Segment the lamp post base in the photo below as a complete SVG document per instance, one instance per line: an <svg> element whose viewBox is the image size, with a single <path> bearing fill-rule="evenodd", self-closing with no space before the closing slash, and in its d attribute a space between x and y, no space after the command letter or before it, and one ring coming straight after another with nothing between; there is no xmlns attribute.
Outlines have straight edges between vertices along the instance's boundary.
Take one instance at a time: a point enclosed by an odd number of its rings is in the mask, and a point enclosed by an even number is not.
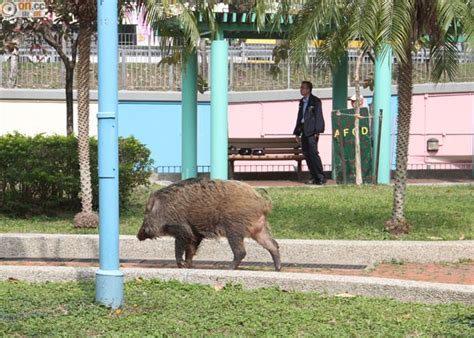
<svg viewBox="0 0 474 338"><path fill-rule="evenodd" d="M123 304L123 293L124 277L122 272L118 270L98 270L96 273L96 302L102 305L104 305L113 309L120 308Z"/></svg>

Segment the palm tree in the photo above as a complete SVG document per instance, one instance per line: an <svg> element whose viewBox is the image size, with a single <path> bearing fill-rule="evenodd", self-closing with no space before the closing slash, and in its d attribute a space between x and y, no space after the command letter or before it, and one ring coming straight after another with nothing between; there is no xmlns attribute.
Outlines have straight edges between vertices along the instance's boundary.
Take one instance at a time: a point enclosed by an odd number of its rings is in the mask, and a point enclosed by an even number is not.
<svg viewBox="0 0 474 338"><path fill-rule="evenodd" d="M75 1L79 24L78 49L78 68L77 77L78 99L78 150L81 190L81 196L82 210L74 218L74 223L75 227L97 227L99 223L98 215L92 209L92 191L90 165L89 146L89 104L90 58L91 40L94 29L97 11L95 0L80 1Z"/></svg>
<svg viewBox="0 0 474 338"><path fill-rule="evenodd" d="M408 145L411 117L413 83L412 85L413 71L412 52L415 48L415 44L421 42L423 37L429 36L429 47L433 67L432 76L436 83L444 76L454 80L456 74L458 58L456 43L456 37L461 33L458 28L464 28L464 33L468 35L472 32L473 26L472 14L469 3L464 0L401 0L394 2L393 10L394 14L390 36L392 49L399 60L398 81L399 96L397 149L396 156L396 170L394 180L394 187L392 217L385 224L386 230L394 234L401 234L408 233L410 226L405 217L404 211L407 176Z"/></svg>
<svg viewBox="0 0 474 338"><path fill-rule="evenodd" d="M456 36L463 32L466 36L470 36L474 27L470 2L466 0L357 0L351 1L329 0L307 0L298 15L290 37L292 61L303 64L306 60L308 40L325 39L318 53L317 62L321 64L328 64L334 67L350 40L360 39L365 47L371 49L377 54L382 53L385 45L391 46L399 64L398 72L399 100L397 150L396 170L395 174L392 218L385 223L386 230L394 234L408 233L410 227L406 220L404 211L407 177L408 143L411 117L412 83L412 74L413 70L412 55L415 45L428 35L431 62L433 67L432 76L435 83L443 76L454 79L457 68Z"/></svg>
<svg viewBox="0 0 474 338"><path fill-rule="evenodd" d="M135 4L139 11L143 11L146 21L154 30L159 31L162 37L160 45L163 50L170 52L170 47L180 47L172 57L166 58L166 62L171 63L175 63L181 60L181 56L185 57L195 50L198 46L200 35L197 20L194 14L198 11L202 13L209 24L211 34L214 34L216 30L216 22L211 10L217 1L213 0L206 1L202 0L185 1L181 0L168 1L156 0L137 0ZM178 26L170 25L171 21L178 22Z"/></svg>

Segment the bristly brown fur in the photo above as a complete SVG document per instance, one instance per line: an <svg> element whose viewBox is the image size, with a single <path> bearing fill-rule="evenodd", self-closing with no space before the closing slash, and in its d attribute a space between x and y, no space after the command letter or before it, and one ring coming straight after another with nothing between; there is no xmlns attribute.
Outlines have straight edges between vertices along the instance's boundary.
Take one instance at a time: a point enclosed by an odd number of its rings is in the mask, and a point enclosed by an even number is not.
<svg viewBox="0 0 474 338"><path fill-rule="evenodd" d="M248 184L236 181L211 180L203 178L182 181L152 193L146 207L144 222L137 236L141 240L167 235L175 236L177 261L179 266L187 264L182 262L182 254L186 250L186 263L191 264L192 257L203 238L214 238L220 236L226 236L234 253L233 267L236 268L245 255L245 248L243 248L243 237L251 237L269 250L274 260L278 271L280 266L278 246L271 236L269 224L266 219L267 214L271 211L272 205L268 197L264 197Z"/></svg>

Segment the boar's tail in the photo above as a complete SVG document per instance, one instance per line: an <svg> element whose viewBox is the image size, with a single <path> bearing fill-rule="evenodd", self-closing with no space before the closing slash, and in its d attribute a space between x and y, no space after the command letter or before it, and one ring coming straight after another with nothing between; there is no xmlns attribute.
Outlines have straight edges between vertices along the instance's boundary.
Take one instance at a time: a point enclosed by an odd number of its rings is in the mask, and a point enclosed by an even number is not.
<svg viewBox="0 0 474 338"><path fill-rule="evenodd" d="M257 190L261 198L263 198L265 204L264 209L264 213L266 214L272 210L272 202L267 190L263 188L258 188Z"/></svg>

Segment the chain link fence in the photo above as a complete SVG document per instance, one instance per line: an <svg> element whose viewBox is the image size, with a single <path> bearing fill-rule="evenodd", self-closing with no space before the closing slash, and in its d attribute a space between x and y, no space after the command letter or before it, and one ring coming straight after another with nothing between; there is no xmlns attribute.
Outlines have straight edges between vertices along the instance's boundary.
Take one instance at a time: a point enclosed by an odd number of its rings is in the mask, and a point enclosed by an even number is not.
<svg viewBox="0 0 474 338"><path fill-rule="evenodd" d="M276 68L272 58L272 52L277 42L271 43L259 43L231 42L229 49L229 91L249 91L287 89L297 89L302 79L311 80L316 87L332 87L332 76L330 70L310 62L308 69L297 68L287 62L280 63L276 72L270 73ZM137 44L137 34L119 33L118 69L119 87L122 90L181 91L181 65L158 64L167 54L162 51L157 40L150 38ZM0 54L0 87L36 88L47 89L60 89L65 87L65 69L60 57L53 48L36 38L33 44L31 40L24 40L19 44L17 60L14 54ZM459 45L459 66L456 82L474 82L474 53L465 46ZM414 83L422 83L431 82L431 74L429 64L429 51L423 49L413 55L414 67ZM203 44L198 53L199 73L210 85L210 44ZM91 89L97 89L97 56L96 39L93 39L91 51ZM361 79L371 78L375 67L368 55L364 59L361 69ZM352 82L358 50L349 50L349 82ZM393 82L395 85L397 64L394 58ZM310 49L309 60L313 60L317 49ZM13 70L12 59L17 64Z"/></svg>

